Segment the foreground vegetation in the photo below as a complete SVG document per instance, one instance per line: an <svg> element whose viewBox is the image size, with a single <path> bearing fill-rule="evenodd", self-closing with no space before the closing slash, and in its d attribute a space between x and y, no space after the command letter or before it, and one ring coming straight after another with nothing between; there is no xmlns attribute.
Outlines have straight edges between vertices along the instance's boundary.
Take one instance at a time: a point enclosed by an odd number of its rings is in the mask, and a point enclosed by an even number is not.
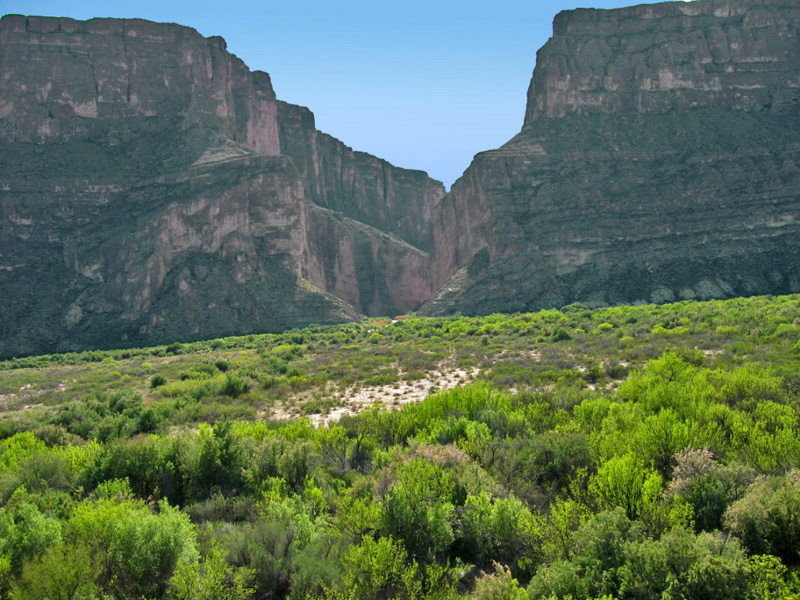
<svg viewBox="0 0 800 600"><path fill-rule="evenodd" d="M590 310L578 305L530 314L448 319L407 318L143 349L23 358L0 363L0 597L27 599L149 598L484 599L559 598L778 599L800 595L800 296ZM366 387L376 390L372 407L325 425L320 418L343 407L348 393ZM432 394L420 403L403 403L402 385L429 381ZM437 391L434 373L459 372L461 386Z"/></svg>

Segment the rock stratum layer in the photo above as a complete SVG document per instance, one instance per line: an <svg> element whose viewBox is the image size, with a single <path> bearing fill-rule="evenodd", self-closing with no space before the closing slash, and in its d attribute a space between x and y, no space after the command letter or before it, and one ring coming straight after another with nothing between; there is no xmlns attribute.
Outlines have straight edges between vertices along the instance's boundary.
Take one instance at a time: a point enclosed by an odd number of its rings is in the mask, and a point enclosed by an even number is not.
<svg viewBox="0 0 800 600"><path fill-rule="evenodd" d="M410 311L431 294L427 220L445 189L422 172L402 170L316 131L311 111L277 101L267 73L251 71L229 51L221 38L205 38L189 27L138 20L93 19L89 21L9 15L0 20L0 285L0 355L134 345L262 331L351 320L361 315Z"/></svg>
<svg viewBox="0 0 800 600"><path fill-rule="evenodd" d="M538 53L522 132L500 149L479 154L434 212L431 237L432 283L438 293L424 305L429 314L470 314L558 307L577 301L591 306L800 291L800 5L784 0L700 0L637 6L618 10L578 10L559 13L554 22L554 35Z"/></svg>

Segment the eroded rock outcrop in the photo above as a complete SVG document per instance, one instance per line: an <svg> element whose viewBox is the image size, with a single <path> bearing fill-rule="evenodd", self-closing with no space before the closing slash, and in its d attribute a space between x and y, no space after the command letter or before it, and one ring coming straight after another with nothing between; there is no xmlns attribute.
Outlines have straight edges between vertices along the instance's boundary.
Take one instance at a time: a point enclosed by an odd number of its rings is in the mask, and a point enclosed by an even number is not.
<svg viewBox="0 0 800 600"><path fill-rule="evenodd" d="M497 150L479 154L434 212L431 247L434 289L440 290L424 309L433 314L527 310L579 302L601 305L800 291L800 7L784 0L700 0L639 6L624 9L567 11L556 16L553 37L539 52L530 89L524 127L519 135Z"/></svg>
<svg viewBox="0 0 800 600"><path fill-rule="evenodd" d="M6 300L0 306L0 355L146 344L346 321L365 313L409 310L430 295L428 255L418 247L426 237L426 216L445 191L423 173L399 169L315 131L310 111L277 102L267 73L253 72L227 50L222 38L205 38L189 27L136 20L95 19L90 21L10 15L0 21L0 265L0 287ZM303 127L296 128L293 114L303 114Z"/></svg>

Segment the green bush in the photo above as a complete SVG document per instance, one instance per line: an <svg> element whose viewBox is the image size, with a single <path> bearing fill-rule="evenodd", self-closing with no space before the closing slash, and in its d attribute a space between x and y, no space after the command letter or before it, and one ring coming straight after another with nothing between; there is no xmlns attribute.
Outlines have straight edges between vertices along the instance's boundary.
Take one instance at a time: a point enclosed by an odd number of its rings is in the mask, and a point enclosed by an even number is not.
<svg viewBox="0 0 800 600"><path fill-rule="evenodd" d="M221 394L236 398L248 392L250 388L250 384L246 379L234 374L228 373L220 389Z"/></svg>
<svg viewBox="0 0 800 600"><path fill-rule="evenodd" d="M725 515L724 523L737 536L752 554L770 554L778 557L787 565L791 566L800 564L800 485L800 471L795 470L784 476L759 480L751 486L744 497L730 506Z"/></svg>

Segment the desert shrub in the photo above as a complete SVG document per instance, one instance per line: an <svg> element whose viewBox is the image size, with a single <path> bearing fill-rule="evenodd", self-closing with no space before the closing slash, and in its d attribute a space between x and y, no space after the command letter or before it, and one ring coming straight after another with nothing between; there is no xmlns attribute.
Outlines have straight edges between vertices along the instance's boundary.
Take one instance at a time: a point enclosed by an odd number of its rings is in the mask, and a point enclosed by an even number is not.
<svg viewBox="0 0 800 600"><path fill-rule="evenodd" d="M169 597L174 600L249 600L254 597L255 591L253 585L255 577L255 570L247 567L238 567L230 565L224 552L215 544L202 560L197 562L183 562L178 565L169 582Z"/></svg>
<svg viewBox="0 0 800 600"><path fill-rule="evenodd" d="M159 503L157 512L152 511L143 501L131 499L130 490L123 481L101 485L96 497L83 502L75 510L67 524L71 537L75 543L89 546L96 550L95 558L98 575L95 582L102 593L126 598L163 596L176 566L181 562L197 560L194 530L187 515L163 501Z"/></svg>
<svg viewBox="0 0 800 600"><path fill-rule="evenodd" d="M475 581L475 588L472 598L475 600L528 600L528 595L524 589L519 584L517 580L513 578L509 569L503 565L495 562L494 565L494 572L488 575L484 573Z"/></svg>
<svg viewBox="0 0 800 600"><path fill-rule="evenodd" d="M754 478L753 471L742 465L721 465L716 462L712 453L706 449L699 450L687 449L675 455L676 465L673 475L666 492L668 496L680 496L692 506L694 523L697 530L713 531L721 528L723 515L730 504L742 497Z"/></svg>
<svg viewBox="0 0 800 600"><path fill-rule="evenodd" d="M428 561L445 553L454 540L453 525L455 510L451 500L454 489L451 476L440 467L421 459L415 459L399 466L397 470L397 479L389 488L384 502L382 518L382 531L403 543L410 556Z"/></svg>
<svg viewBox="0 0 800 600"><path fill-rule="evenodd" d="M611 458L598 468L597 473L590 479L590 491L601 507L606 508L620 507L625 510L628 518L633 519L646 514L654 509L659 496L662 490L662 478L657 472L646 467L641 457L631 453Z"/></svg>
<svg viewBox="0 0 800 600"><path fill-rule="evenodd" d="M43 554L48 548L61 542L62 538L61 526L58 520L42 512L35 503L35 497L30 496L24 489L20 487L0 510L0 557L7 557L10 574L17 575L22 571L23 563Z"/></svg>
<svg viewBox="0 0 800 600"><path fill-rule="evenodd" d="M736 542L711 534L696 535L677 527L659 539L651 539L619 509L601 513L581 527L576 536L576 554L571 560L560 560L540 569L531 580L529 591L531 598L592 598L606 595L616 598L629 598L637 600L695 598L722 600L747 600L752 597L748 579L749 569L744 552Z"/></svg>
<svg viewBox="0 0 800 600"><path fill-rule="evenodd" d="M800 564L800 554L797 549L800 545L800 471L793 471L784 476L759 480L750 487L745 496L729 507L724 517L724 524L737 536L752 554L769 554L777 556L788 566Z"/></svg>
<svg viewBox="0 0 800 600"><path fill-rule="evenodd" d="M224 420L218 422L212 427L202 423L183 457L185 465L184 477L186 478L187 496L197 501L208 498L218 493L229 495L240 494L244 486L244 469L246 462L245 445L243 440L234 434L230 421Z"/></svg>
<svg viewBox="0 0 800 600"><path fill-rule="evenodd" d="M206 379L212 377L217 374L217 369L211 364L203 363L205 364L196 365L189 369L180 373L178 378L182 380L193 379Z"/></svg>
<svg viewBox="0 0 800 600"><path fill-rule="evenodd" d="M338 575L335 565L339 557L337 549L326 543L323 524L314 518L308 506L297 496L286 498L271 498L264 517L252 523L242 524L230 529L222 543L227 549L230 562L236 567L248 567L254 570L254 583L257 597L286 597L294 591L293 596L299 598L306 597L305 592L320 588Z"/></svg>
<svg viewBox="0 0 800 600"><path fill-rule="evenodd" d="M256 505L253 498L244 496L227 497L217 492L206 500L188 505L183 509L191 518L194 523L213 522L252 522L257 520L260 511Z"/></svg>
<svg viewBox="0 0 800 600"><path fill-rule="evenodd" d="M250 388L250 383L244 378L235 374L227 373L226 378L220 389L221 394L236 398L248 392Z"/></svg>
<svg viewBox="0 0 800 600"><path fill-rule="evenodd" d="M97 590L94 579L100 574L89 545L68 543L51 546L41 555L27 562L24 567L21 575L14 585L13 598L18 600L80 599L96 597Z"/></svg>
<svg viewBox="0 0 800 600"><path fill-rule="evenodd" d="M760 600L781 600L791 595L791 590L787 582L788 570L778 557L767 555L754 555L749 558L750 578L751 587L755 592Z"/></svg>
<svg viewBox="0 0 800 600"><path fill-rule="evenodd" d="M467 557L476 559L483 565L488 565L491 560L527 569L538 562L541 539L540 523L526 506L516 498L503 498L491 500L486 492L476 496L469 495L464 505L459 525L459 540L471 555Z"/></svg>

